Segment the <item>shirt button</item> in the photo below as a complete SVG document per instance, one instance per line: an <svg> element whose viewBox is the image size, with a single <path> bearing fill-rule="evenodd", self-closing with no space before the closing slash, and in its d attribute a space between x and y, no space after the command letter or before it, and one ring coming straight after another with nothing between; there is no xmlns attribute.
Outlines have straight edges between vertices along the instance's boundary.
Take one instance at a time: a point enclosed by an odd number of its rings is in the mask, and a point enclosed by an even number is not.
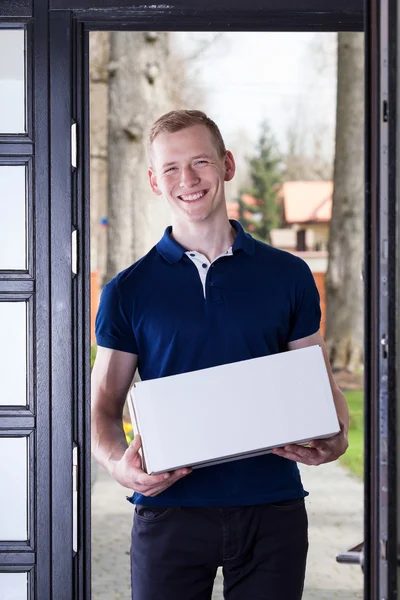
<svg viewBox="0 0 400 600"><path fill-rule="evenodd" d="M190 256L193 257L196 255L194 253L190 253Z"/></svg>
<svg viewBox="0 0 400 600"><path fill-rule="evenodd" d="M207 264L205 263L203 263L202 266L203 268L207 268Z"/></svg>

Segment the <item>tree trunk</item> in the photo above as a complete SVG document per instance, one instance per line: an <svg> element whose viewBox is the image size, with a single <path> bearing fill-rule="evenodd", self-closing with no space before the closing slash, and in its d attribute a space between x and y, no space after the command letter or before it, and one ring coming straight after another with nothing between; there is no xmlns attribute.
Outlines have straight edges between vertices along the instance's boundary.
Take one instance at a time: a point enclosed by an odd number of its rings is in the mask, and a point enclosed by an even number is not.
<svg viewBox="0 0 400 600"><path fill-rule="evenodd" d="M146 146L148 131L155 119L171 109L168 78L169 32L113 32L110 36L109 92L108 160L108 255L106 280L110 279L142 256L157 242L169 220L169 212L165 200L151 192L147 176L148 163Z"/></svg>
<svg viewBox="0 0 400 600"><path fill-rule="evenodd" d="M109 38L109 32L90 32L90 123L91 127L90 134L90 196L91 200L90 213L91 237L91 271L98 271L102 280L105 274L107 262L107 239L105 221L107 217L107 164L108 88Z"/></svg>
<svg viewBox="0 0 400 600"><path fill-rule="evenodd" d="M353 372L362 367L363 355L363 287L361 279L363 255L363 219L364 207L363 166L364 162L363 147L364 100L363 93L363 51L364 37L362 33L352 33L344 32L338 34L337 114L333 204L329 246L329 261L326 282L327 311L326 326L326 343L334 370L343 369Z"/></svg>

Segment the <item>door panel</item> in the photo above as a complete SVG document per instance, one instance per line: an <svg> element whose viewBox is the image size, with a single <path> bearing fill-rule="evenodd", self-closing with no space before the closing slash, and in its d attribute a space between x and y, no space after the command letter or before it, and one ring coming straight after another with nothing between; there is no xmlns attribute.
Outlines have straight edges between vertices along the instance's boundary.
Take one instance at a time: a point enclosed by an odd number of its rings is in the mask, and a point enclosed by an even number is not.
<svg viewBox="0 0 400 600"><path fill-rule="evenodd" d="M50 155L50 193L51 199L50 232L52 275L50 284L51 304L51 353L52 375L51 381L52 411L52 499L51 521L52 525L52 597L61 600L71 600L73 587L73 504L72 500L73 482L72 456L73 452L73 368L72 305L72 245L71 140L72 101L71 84L71 13L58 12L50 15ZM55 556L62 556L64 560L54 560Z"/></svg>
<svg viewBox="0 0 400 600"><path fill-rule="evenodd" d="M36 491L36 469L37 457L35 412L38 376L34 359L36 339L33 332L41 329L36 326L33 268L35 248L32 218L35 197L32 181L33 148L29 135L32 111L32 86L26 83L31 81L32 33L25 21L0 23L0 42L2 61L0 68L0 134L1 150L0 163L1 213L0 238L0 323L1 339L0 362L0 485L2 490L0 511L2 516L0 527L0 588L4 582L5 589L15 586L24 598L33 589L35 564L39 566L35 552L38 529L36 525L36 510L39 503Z"/></svg>
<svg viewBox="0 0 400 600"><path fill-rule="evenodd" d="M366 51L366 252L365 256L366 300L365 340L366 358L365 364L366 408L365 435L365 557L367 599L397 598L396 572L397 568L396 512L396 392L397 388L396 343L396 280L397 276L396 257L396 240L398 233L396 198L397 194L396 169L396 131L397 35L396 31L397 13L396 3L389 0L371 0L365 4L367 10Z"/></svg>

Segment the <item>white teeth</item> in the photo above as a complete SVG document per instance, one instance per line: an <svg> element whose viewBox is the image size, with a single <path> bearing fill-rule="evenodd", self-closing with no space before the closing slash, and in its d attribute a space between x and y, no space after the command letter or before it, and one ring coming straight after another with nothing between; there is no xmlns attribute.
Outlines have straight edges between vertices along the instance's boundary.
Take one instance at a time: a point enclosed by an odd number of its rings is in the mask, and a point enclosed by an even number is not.
<svg viewBox="0 0 400 600"><path fill-rule="evenodd" d="M199 192L199 193L188 195L181 195L182 200L187 201L191 201L199 199L205 195L205 192Z"/></svg>

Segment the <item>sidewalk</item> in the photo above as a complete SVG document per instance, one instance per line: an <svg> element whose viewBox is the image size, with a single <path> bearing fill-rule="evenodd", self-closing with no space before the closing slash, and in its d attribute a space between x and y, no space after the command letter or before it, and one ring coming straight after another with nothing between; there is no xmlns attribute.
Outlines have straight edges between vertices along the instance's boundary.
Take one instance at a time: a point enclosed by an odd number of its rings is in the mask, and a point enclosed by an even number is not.
<svg viewBox="0 0 400 600"><path fill-rule="evenodd" d="M363 574L359 566L337 564L335 560L336 554L362 541L363 537L363 485L335 462L321 467L302 467L302 475L304 486L310 493L307 502L309 521L310 546L305 591L302 600L362 600ZM130 600L129 550L133 508L124 498L131 493L113 481L103 469L99 468L97 479L93 487L92 508L92 600ZM220 571L215 582L213 600L222 600L222 579Z"/></svg>

